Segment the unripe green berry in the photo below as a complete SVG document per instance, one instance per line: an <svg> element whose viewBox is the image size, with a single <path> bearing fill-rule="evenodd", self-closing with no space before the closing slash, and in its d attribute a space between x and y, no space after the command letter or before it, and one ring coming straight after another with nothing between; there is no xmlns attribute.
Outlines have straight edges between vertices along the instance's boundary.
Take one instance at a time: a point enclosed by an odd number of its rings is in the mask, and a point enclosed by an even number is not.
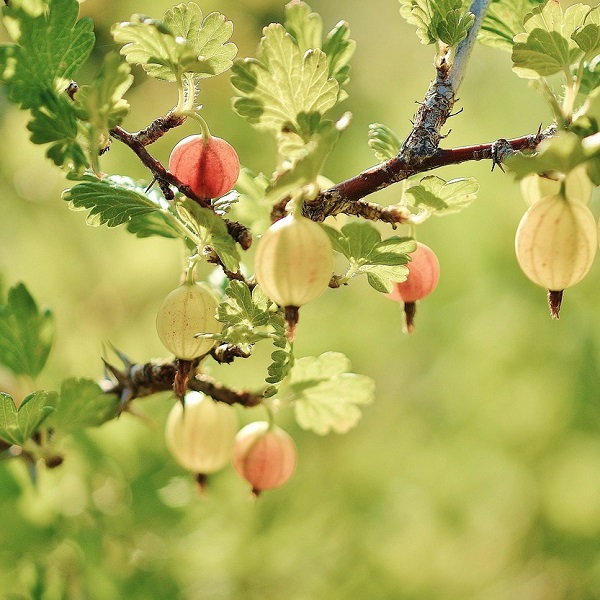
<svg viewBox="0 0 600 600"><path fill-rule="evenodd" d="M521 220L516 233L515 246L517 259L522 270L533 282L552 291L560 291L576 284L587 274L592 265L598 244L595 218L585 203L572 202L559 195L545 197L534 203L527 211Z"/></svg>
<svg viewBox="0 0 600 600"><path fill-rule="evenodd" d="M187 393L184 400L184 407L179 401L174 405L166 419L165 436L167 446L174 459L183 467L197 474L211 474L225 467L231 460L233 445L238 426L237 414L233 407L221 402L217 402L201 393L192 391Z"/></svg>
<svg viewBox="0 0 600 600"><path fill-rule="evenodd" d="M213 340L194 336L199 333L217 333L221 331L222 325L216 318L215 314L218 306L218 302L211 292L202 285L195 283L186 282L168 294L159 308L156 321L158 335L165 347L179 359L190 360L208 353L214 344Z"/></svg>
<svg viewBox="0 0 600 600"><path fill-rule="evenodd" d="M190 187L199 198L217 198L232 190L240 173L240 165L238 156L234 148L227 142L220 138L212 136L205 141L201 135L192 135L181 140L172 150L169 160L169 171L183 183Z"/></svg>
<svg viewBox="0 0 600 600"><path fill-rule="evenodd" d="M333 273L333 254L331 242L322 227L318 224L300 215L289 215L275 223L265 232L259 241L255 258L255 269L257 282L269 298L281 306L300 307L317 298L327 288Z"/></svg>

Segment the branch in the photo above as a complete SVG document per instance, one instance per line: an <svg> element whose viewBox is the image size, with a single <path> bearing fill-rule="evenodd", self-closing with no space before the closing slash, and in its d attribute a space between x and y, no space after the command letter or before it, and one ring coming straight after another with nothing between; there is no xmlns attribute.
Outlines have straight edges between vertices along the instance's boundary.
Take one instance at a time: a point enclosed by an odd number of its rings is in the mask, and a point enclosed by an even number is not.
<svg viewBox="0 0 600 600"><path fill-rule="evenodd" d="M107 394L117 394L121 399L122 408L126 408L129 403L135 399L146 397L159 392L172 391L178 368L176 362L164 362L154 361L143 364L125 362L123 371L105 362L105 366L112 376L102 387ZM219 383L209 376L202 374L197 374L188 380L186 389L202 392L221 402L232 405L237 404L247 407L257 406L263 401L263 395L245 390L239 391L234 390Z"/></svg>
<svg viewBox="0 0 600 600"><path fill-rule="evenodd" d="M406 219L406 213L397 206L384 207L361 199L366 196L418 173L429 171L440 167L458 164L469 161L492 160L494 164L499 164L509 153L526 150L534 150L542 140L553 135L555 130L552 126L544 131L508 140L502 139L488 143L451 149L438 149L433 155L416 161L417 165L399 156L371 168L322 192L315 200L305 203L303 211L304 215L316 221L322 221L328 216L333 216L341 213L359 216L371 220L379 220L390 223L403 223ZM499 146L503 148L502 154L497 153Z"/></svg>

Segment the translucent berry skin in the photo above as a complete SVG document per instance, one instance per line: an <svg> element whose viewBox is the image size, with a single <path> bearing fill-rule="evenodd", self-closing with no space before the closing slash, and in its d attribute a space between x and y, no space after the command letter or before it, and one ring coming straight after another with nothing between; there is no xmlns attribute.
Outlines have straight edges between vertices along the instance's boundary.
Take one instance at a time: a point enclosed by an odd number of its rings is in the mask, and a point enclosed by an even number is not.
<svg viewBox="0 0 600 600"><path fill-rule="evenodd" d="M208 353L214 344L213 340L193 337L198 333L219 333L223 325L215 317L218 302L209 290L199 284L185 283L169 293L159 308L157 315L156 324L158 335L165 347L179 359L190 360Z"/></svg>
<svg viewBox="0 0 600 600"><path fill-rule="evenodd" d="M238 156L235 150L229 143L222 139L214 136L210 137L206 143L201 135L192 135L181 140L172 150L169 160L169 171L183 183L190 187L199 198L217 198L232 190L237 180L240 170L240 164Z"/></svg>
<svg viewBox="0 0 600 600"><path fill-rule="evenodd" d="M520 185L522 194L528 206L547 196L555 196L559 194L561 187L561 181L542 177L536 174L532 174L523 178ZM581 202L588 204L592 196L593 186L588 176L585 164L572 170L566 177L564 181L565 192L567 197L571 201Z"/></svg>
<svg viewBox="0 0 600 600"><path fill-rule="evenodd" d="M287 432L277 426L271 426L266 422L253 422L242 428L236 436L233 453L233 465L236 471L251 484L254 493L279 487L289 480L295 469L297 458L297 450L294 442Z"/></svg>
<svg viewBox="0 0 600 600"><path fill-rule="evenodd" d="M586 204L567 200L561 196L548 196L534 203L526 212L519 223L515 240L515 247L518 263L527 277L537 284L551 291L561 291L578 283L588 272L592 265L598 244L597 228L594 217Z"/></svg>
<svg viewBox="0 0 600 600"><path fill-rule="evenodd" d="M333 250L328 236L320 225L302 216L296 215L289 215L275 223L265 232L259 241L255 258L255 271L257 282L269 298L281 306L289 306L300 307L320 296L328 286L333 273Z"/></svg>
<svg viewBox="0 0 600 600"><path fill-rule="evenodd" d="M399 302L412 303L425 297L431 293L437 285L440 273L440 269L439 262L436 255L432 249L421 242L417 242L417 247L415 251L410 254L411 260L407 265L409 270L409 274L406 280L402 282L394 283L394 288L392 292L387 295L389 299Z"/></svg>
<svg viewBox="0 0 600 600"><path fill-rule="evenodd" d="M179 401L172 408L167 418L165 430L165 438L168 449L176 461L184 468L196 474L211 474L223 468L230 462L235 438L238 428L237 414L234 408L221 402L217 402L199 392L188 392L184 398L185 409Z"/></svg>

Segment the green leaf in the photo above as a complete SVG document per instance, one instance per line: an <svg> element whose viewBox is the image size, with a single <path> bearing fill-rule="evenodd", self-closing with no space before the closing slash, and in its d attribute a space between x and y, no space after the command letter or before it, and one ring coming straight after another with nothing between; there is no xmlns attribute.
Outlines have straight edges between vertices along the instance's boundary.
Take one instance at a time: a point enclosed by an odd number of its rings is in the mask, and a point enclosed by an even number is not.
<svg viewBox="0 0 600 600"><path fill-rule="evenodd" d="M460 0L400 0L401 7L400 11L402 16L411 24L417 27L417 34L422 44L432 44L440 41L450 46L455 46L466 37L467 33L474 21L474 15L468 11L468 4Z"/></svg>
<svg viewBox="0 0 600 600"><path fill-rule="evenodd" d="M286 384L292 396L296 421L301 427L322 435L332 432L345 433L356 426L362 415L359 407L373 403L375 387L373 380L368 377L348 372L351 367L349 360L343 354L335 352L327 352L317 357L305 357L297 359L291 371L289 380Z"/></svg>
<svg viewBox="0 0 600 600"><path fill-rule="evenodd" d="M320 49L313 49L302 52L281 24L271 24L264 29L264 34L259 46L257 59L235 60L233 67L232 83L240 94L234 101L234 108L238 114L257 127L271 132L277 136L280 132L291 129L300 136L310 135L314 131L302 129L298 115L323 115L336 104L340 84L335 79L328 76L326 55Z"/></svg>
<svg viewBox="0 0 600 600"><path fill-rule="evenodd" d="M245 283L233 280L229 284L225 291L225 299L219 304L217 319L225 325L221 333L213 337L231 344L242 346L247 350L257 342L267 338L271 336L266 330L270 322L269 300L257 285L251 292Z"/></svg>
<svg viewBox="0 0 600 600"><path fill-rule="evenodd" d="M86 128L88 135L88 143L92 156L91 163L97 166L97 159L101 150L106 148L110 140L110 130L120 124L129 111L129 104L122 98L133 82L129 65L121 62L120 56L115 53L110 53L105 56L100 72L90 86L82 86L77 92L75 98L75 107L78 118L86 122Z"/></svg>
<svg viewBox="0 0 600 600"><path fill-rule="evenodd" d="M60 394L54 395L49 404L55 409L46 423L58 434L63 435L72 433L87 427L96 427L118 416L120 402L118 396L105 393L96 382L88 379L80 379L70 378L62 382Z"/></svg>
<svg viewBox="0 0 600 600"><path fill-rule="evenodd" d="M596 6L589 11L584 20L583 24L575 29L571 37L586 56L592 57L600 51L600 6Z"/></svg>
<svg viewBox="0 0 600 600"><path fill-rule="evenodd" d="M409 262L408 254L416 249L416 244L413 238L392 237L381 241L381 235L377 229L369 223L363 222L353 222L346 225L339 231L329 226L323 226L331 241L333 249L346 257L350 264L348 271L342 279L344 282L355 276L365 274L370 285L379 292L391 292L394 282L404 281L408 274L408 269L405 265Z"/></svg>
<svg viewBox="0 0 600 600"><path fill-rule="evenodd" d="M129 231L140 237L155 235L171 238L180 236L179 231L173 227L166 215L170 206L158 191L153 190L146 194L141 186L130 178L119 176L109 176L102 179L91 178L63 192L63 199L69 202L71 210L84 210L89 209L88 224L94 226L105 224L109 227L115 227L126 223Z"/></svg>
<svg viewBox="0 0 600 600"><path fill-rule="evenodd" d="M18 284L9 290L7 300L0 308L0 363L17 375L25 375L34 378L41 372L46 362L53 342L54 332L54 318L49 309L40 312L35 301L27 289L23 284Z"/></svg>
<svg viewBox="0 0 600 600"><path fill-rule="evenodd" d="M202 10L193 2L185 4L179 4L165 13L163 22L138 14L132 16L131 21L114 25L111 31L116 42L124 45L121 52L129 63L141 65L149 75L158 79L174 82L179 81L184 73L192 73L195 78L205 78L219 74L230 68L238 48L232 43L227 43L233 32L233 24L223 15L214 11L203 20Z"/></svg>
<svg viewBox="0 0 600 600"><path fill-rule="evenodd" d="M51 405L55 394L39 390L27 396L22 402L18 408L11 396L5 393L0 393L0 439L10 444L23 445L37 430L54 409Z"/></svg>
<svg viewBox="0 0 600 600"><path fill-rule="evenodd" d="M274 395L278 389L277 385L287 377L291 370L295 362L293 348L288 339L286 322L283 314L281 310L270 315L270 324L273 328L274 332L273 337L273 344L277 349L271 355L272 362L267 368L268 376L265 381L271 385L265 393L265 397L270 397Z"/></svg>
<svg viewBox="0 0 600 600"><path fill-rule="evenodd" d="M311 12L311 8L304 2L296 2L286 5L284 26L286 30L291 36L302 53L312 49L321 48L323 28L322 19L317 13Z"/></svg>
<svg viewBox="0 0 600 600"><path fill-rule="evenodd" d="M412 202L415 207L425 210L431 214L442 216L457 213L470 205L476 198L479 187L478 182L473 178L459 178L447 182L437 176L428 176L421 179L420 183L407 189L405 193L413 198Z"/></svg>
<svg viewBox="0 0 600 600"><path fill-rule="evenodd" d="M548 0L544 4L534 8L532 12L528 14L523 25L526 32L516 35L512 54L513 64L513 69L519 76L527 78L547 77L562 71L568 73L572 65L581 59L582 53L572 36L577 28L584 20L589 8L581 4L573 5L563 12L557 0Z"/></svg>
<svg viewBox="0 0 600 600"><path fill-rule="evenodd" d="M239 255L234 240L228 231L227 226L223 218L217 215L210 209L201 207L193 200L186 199L176 205L179 213L187 223L197 231L203 246L212 248L217 254L226 269L236 273L239 269Z"/></svg>
<svg viewBox="0 0 600 600"><path fill-rule="evenodd" d="M336 79L339 85L338 102L344 100L347 96L343 88L349 81L350 62L356 50L356 42L350 38L350 30L348 24L344 21L340 21L327 35L322 48L327 56L328 71L330 76Z"/></svg>
<svg viewBox="0 0 600 600"><path fill-rule="evenodd" d="M36 144L50 144L46 154L57 166L63 166L67 167L75 172L80 173L90 165L78 136L79 132L75 106L68 97L47 90L40 93L39 100L44 103L40 107L31 109L32 120L28 123L27 128L31 133L30 140Z"/></svg>
<svg viewBox="0 0 600 600"><path fill-rule="evenodd" d="M381 161L385 161L393 158L397 156L400 150L401 145L401 141L395 132L385 125L378 123L373 123L369 125L368 135L369 139L368 144L375 153L377 159Z"/></svg>
<svg viewBox="0 0 600 600"><path fill-rule="evenodd" d="M0 74L3 82L7 84L9 99L25 108L38 108L45 105L48 92L55 94L65 87L68 82L87 59L94 45L95 39L92 19L86 18L77 21L79 6L77 0L52 0L42 13L38 11L29 12L26 6L13 3L2 9L2 21L16 44L0 46Z"/></svg>
<svg viewBox="0 0 600 600"><path fill-rule="evenodd" d="M491 4L484 18L481 29L478 35L478 40L485 45L511 51L514 43L513 39L518 34L524 32L523 22L525 17L534 8L539 5L542 0L494 0Z"/></svg>

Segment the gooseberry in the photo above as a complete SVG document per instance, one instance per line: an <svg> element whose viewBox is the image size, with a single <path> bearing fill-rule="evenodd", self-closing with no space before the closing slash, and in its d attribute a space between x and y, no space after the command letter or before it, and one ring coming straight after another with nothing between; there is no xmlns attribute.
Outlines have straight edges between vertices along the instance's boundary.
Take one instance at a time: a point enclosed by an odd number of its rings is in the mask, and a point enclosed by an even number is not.
<svg viewBox="0 0 600 600"><path fill-rule="evenodd" d="M168 449L178 464L199 476L200 483L202 477L220 470L230 462L235 437L238 427L238 421L235 409L230 405L216 401L200 392L190 391L185 395L183 403L177 402L170 411L166 421L165 438Z"/></svg>
<svg viewBox="0 0 600 600"><path fill-rule="evenodd" d="M399 302L404 302L404 307L407 331L412 332L414 328L414 318L416 309L415 302L429 295L437 285L440 273L440 266L436 255L430 247L418 241L416 250L410 254L411 260L407 265L409 272L406 280L394 283L392 292L386 295L389 299Z"/></svg>
<svg viewBox="0 0 600 600"><path fill-rule="evenodd" d="M327 288L333 272L333 257L332 246L328 236L320 225L300 215L289 215L270 226L259 241L255 259L256 280L269 298L281 306L302 306L315 299Z"/></svg>
<svg viewBox="0 0 600 600"><path fill-rule="evenodd" d="M178 179L187 186L200 198L217 198L232 190L240 173L240 164L238 156L234 148L227 142L220 138L212 136L206 139L199 135L192 135L183 139L173 148L169 160L169 170Z"/></svg>
<svg viewBox="0 0 600 600"><path fill-rule="evenodd" d="M557 318L563 290L576 284L589 272L599 243L595 219L587 205L581 202L573 202L560 195L544 197L530 206L520 221L516 234L515 247L518 262L525 275L535 283L549 290L552 315Z"/></svg>
<svg viewBox="0 0 600 600"><path fill-rule="evenodd" d="M586 165L581 165L571 171L564 177L564 181L547 177L542 177L534 173L523 178L520 185L522 195L529 206L544 197L558 195L563 184L566 197L572 201L582 202L586 204L590 201L593 189L593 185L587 173Z"/></svg>
<svg viewBox="0 0 600 600"><path fill-rule="evenodd" d="M297 452L295 444L290 435L278 426L261 421L251 423L242 428L236 435L233 452L233 465L236 471L252 485L252 491L256 496L263 490L273 489L279 487L288 481L294 472L297 458Z"/></svg>
<svg viewBox="0 0 600 600"><path fill-rule="evenodd" d="M218 302L211 292L201 284L186 282L169 293L159 308L156 321L158 335L165 347L179 359L190 360L208 353L214 344L213 340L195 336L199 333L218 333L223 326L216 318L215 314L218 306Z"/></svg>

